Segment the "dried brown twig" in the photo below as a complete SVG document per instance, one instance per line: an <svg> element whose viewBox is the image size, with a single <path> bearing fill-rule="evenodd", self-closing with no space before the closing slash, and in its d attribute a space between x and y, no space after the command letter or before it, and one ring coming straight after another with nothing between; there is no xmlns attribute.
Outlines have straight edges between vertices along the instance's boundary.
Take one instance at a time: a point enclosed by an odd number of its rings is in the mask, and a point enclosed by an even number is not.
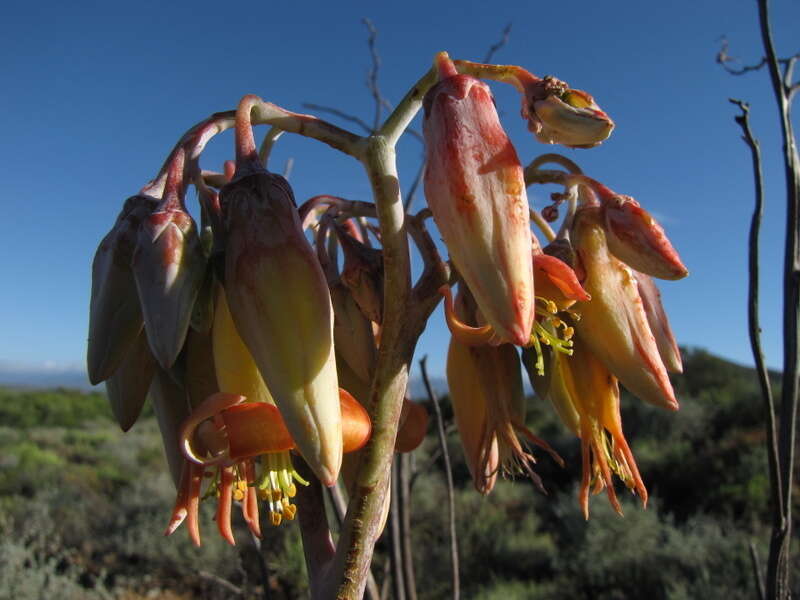
<svg viewBox="0 0 800 600"><path fill-rule="evenodd" d="M450 537L450 550L452 581L452 599L458 600L460 595L459 557L456 530L454 485L450 460L446 441L444 424L437 396L432 387L429 380L426 367L427 355L419 361L421 374L429 399L434 409L436 417L438 437L444 463L446 477L448 501L448 517Z"/></svg>
<svg viewBox="0 0 800 600"><path fill-rule="evenodd" d="M512 23L509 23L503 30L501 39L496 43L490 47L482 62L486 63L490 63L495 53L507 44L510 38Z"/></svg>
<svg viewBox="0 0 800 600"><path fill-rule="evenodd" d="M766 597L787 600L791 597L791 549L792 503L798 400L800 384L800 165L791 116L791 103L800 87L800 83L793 83L793 69L800 55L782 59L777 57L772 37L768 0L758 0L760 28L765 57L758 65L744 70L731 70L726 65L730 60L725 39L717 61L729 72L739 74L766 66L769 72L773 93L777 103L783 144L783 159L786 187L786 226L784 243L783 296L783 365L781 399L778 411L770 409L768 394L764 398L768 422L767 427L773 519L773 523L766 577ZM744 112L736 119L745 132L745 139L751 147L756 165L757 191L758 196L760 173L758 147L749 131L746 104L734 101ZM749 310L757 310L751 293ZM773 440L769 440L771 423L774 431ZM760 357L755 353L756 362Z"/></svg>

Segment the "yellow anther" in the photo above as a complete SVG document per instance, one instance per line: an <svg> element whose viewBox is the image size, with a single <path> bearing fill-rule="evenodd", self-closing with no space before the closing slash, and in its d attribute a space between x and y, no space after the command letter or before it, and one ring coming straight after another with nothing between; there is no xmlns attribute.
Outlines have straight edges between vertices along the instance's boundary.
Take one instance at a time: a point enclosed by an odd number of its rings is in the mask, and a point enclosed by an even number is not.
<svg viewBox="0 0 800 600"><path fill-rule="evenodd" d="M236 501L240 501L244 499L244 495L245 495L243 491L237 487L233 490L233 499Z"/></svg>
<svg viewBox="0 0 800 600"><path fill-rule="evenodd" d="M283 513L282 511L283 516L287 521L291 521L295 519L296 511L296 506L289 504L283 507Z"/></svg>
<svg viewBox="0 0 800 600"><path fill-rule="evenodd" d="M270 514L271 524L276 527L280 525L282 520L282 516L280 512L275 511L271 511Z"/></svg>
<svg viewBox="0 0 800 600"><path fill-rule="evenodd" d="M292 483L290 483L288 487L284 490L286 494L289 498L291 498L295 497L296 493L296 486Z"/></svg>

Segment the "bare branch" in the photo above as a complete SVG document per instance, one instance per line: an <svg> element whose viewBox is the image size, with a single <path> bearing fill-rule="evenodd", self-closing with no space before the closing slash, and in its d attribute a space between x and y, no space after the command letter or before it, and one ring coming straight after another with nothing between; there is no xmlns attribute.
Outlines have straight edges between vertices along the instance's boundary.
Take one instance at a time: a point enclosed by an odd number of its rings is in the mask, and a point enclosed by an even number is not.
<svg viewBox="0 0 800 600"><path fill-rule="evenodd" d="M198 570L197 575L202 578L215 583L229 592L239 596L243 596L245 591L229 581L219 576L204 570Z"/></svg>
<svg viewBox="0 0 800 600"><path fill-rule="evenodd" d="M407 600L417 600L416 580L413 559L413 549L411 535L411 513L410 474L411 467L410 462L411 453L402 453L397 456L398 496L398 505L400 516L400 539L403 561L403 575Z"/></svg>
<svg viewBox="0 0 800 600"><path fill-rule="evenodd" d="M399 507L400 501L398 475L398 460L392 461L390 478L391 486L391 494L389 518L389 524L390 542L389 547L390 551L391 573L394 595L394 600L406 600L406 596L405 579L403 575L403 559L400 536L400 514Z"/></svg>
<svg viewBox="0 0 800 600"><path fill-rule="evenodd" d="M729 43L726 37L722 35L720 49L717 54L716 58L716 62L724 68L729 73L733 75L740 75L759 70L765 66L767 59L763 57L760 62L754 65L746 65L738 69L730 66L729 63L738 61L738 59L733 57L728 53Z"/></svg>
<svg viewBox="0 0 800 600"><path fill-rule="evenodd" d="M790 89L793 87L792 81L793 77L794 68L798 59L800 57L800 53L786 59L782 59L780 62L784 67L784 84L785 88Z"/></svg>
<svg viewBox="0 0 800 600"><path fill-rule="evenodd" d="M764 585L763 576L755 544L751 541L749 544L749 551L754 575L756 591L757 589L758 600L765 600L766 597L766 593Z"/></svg>
<svg viewBox="0 0 800 600"><path fill-rule="evenodd" d="M797 94L800 89L800 83L796 83L788 89L787 98L789 103L792 103L796 94Z"/></svg>
<svg viewBox="0 0 800 600"><path fill-rule="evenodd" d="M503 29L501 38L498 42L491 46L482 62L486 63L490 63L492 58L494 54L508 43L512 26L512 23L510 23Z"/></svg>
<svg viewBox="0 0 800 600"><path fill-rule="evenodd" d="M779 470L783 513L774 517L767 576L767 597L784 600L791 597L791 552L792 504L798 401L800 382L800 166L790 113L789 95L780 72L780 61L775 52L770 21L768 0L758 0L761 35L774 95L777 103L781 126L786 192L786 224L784 246L783 292L783 370L778 437ZM793 66L787 58L786 67Z"/></svg>
<svg viewBox="0 0 800 600"><path fill-rule="evenodd" d="M768 461L772 508L779 514L783 512L780 474L778 464L778 447L776 441L775 408L769 376L761 344L761 329L759 319L759 275L760 257L759 250L760 232L764 198L760 146L758 141L753 136L749 121L749 105L737 99L729 99L731 103L739 107L742 112L734 118L743 131L743 139L751 150L755 185L755 204L751 221L749 240L748 271L748 320L751 349L756 365L756 371L761 391L766 421Z"/></svg>
<svg viewBox="0 0 800 600"><path fill-rule="evenodd" d="M261 577L263 584L263 600L270 600L271 594L269 580L269 569L263 552L260 538L251 530L249 530L250 535L256 551L257 557L257 562L261 573Z"/></svg>
<svg viewBox="0 0 800 600"><path fill-rule="evenodd" d="M426 366L427 356L425 356L419 362L422 377L428 397L435 410L438 436L444 462L447 486L449 527L450 535L450 549L452 573L452 599L458 600L460 595L459 559L457 542L455 510L454 487L450 459L447 446L443 419L437 396L432 387L429 380Z"/></svg>
<svg viewBox="0 0 800 600"><path fill-rule="evenodd" d="M726 37L722 35L721 40L721 47L716 56L716 62L722 66L729 74L736 75L742 75L751 72L757 71L768 65L768 58L763 56L758 63L751 65L746 65L740 68L735 68L729 65L729 63L740 61L728 53L729 43ZM777 58L777 63L785 68L784 75L784 85L788 90L792 85L793 69L798 58L800 58L800 52L790 57L784 58Z"/></svg>
<svg viewBox="0 0 800 600"><path fill-rule="evenodd" d="M363 119L335 108L313 103L303 103L302 106L309 109L330 114L357 125L363 129L368 134L372 134L374 131Z"/></svg>
<svg viewBox="0 0 800 600"><path fill-rule="evenodd" d="M371 20L366 17L362 19L370 34L367 41L372 61L372 65L369 71L367 79L367 85L374 99L375 105L375 112L373 130L377 130L381 124L382 110L385 106L390 111L393 107L381 93L378 82L378 75L381 62L377 49L376 41L377 37L377 30Z"/></svg>

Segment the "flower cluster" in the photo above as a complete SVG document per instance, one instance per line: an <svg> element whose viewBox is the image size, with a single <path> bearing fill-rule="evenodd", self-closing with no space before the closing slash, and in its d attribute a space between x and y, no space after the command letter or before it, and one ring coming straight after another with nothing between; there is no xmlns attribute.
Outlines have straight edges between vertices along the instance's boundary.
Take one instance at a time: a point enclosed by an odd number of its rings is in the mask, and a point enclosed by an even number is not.
<svg viewBox="0 0 800 600"><path fill-rule="evenodd" d="M675 410L678 406L666 371L680 371L680 356L651 276L678 280L688 273L659 224L631 197L619 195L573 168L558 175L565 192L556 196L558 203L569 199L569 211L557 236L545 225L550 244L542 248L530 227L525 175L536 182L537 168L525 170L501 125L488 86L469 74L468 63L455 64L443 53L436 57L439 81L425 96L426 198L458 276L460 291L455 303L448 287L443 288L446 319L452 334L448 356L447 374L453 406L467 461L478 492L490 493L499 472L527 474L541 487L529 446L540 446L561 463L560 456L525 427L525 406L518 345L537 395L550 401L567 427L581 439L583 463L580 503L588 518L588 492L606 489L614 509L621 511L611 478L614 473L646 503L647 493L621 427L618 382L647 402ZM495 78L512 78L523 96L523 116L540 141L580 147L593 147L609 136L614 124L588 95L552 78L539 79L516 66Z"/></svg>
<svg viewBox="0 0 800 600"><path fill-rule="evenodd" d="M612 479L614 473L646 502L647 492L621 428L619 383L646 402L674 410L678 406L667 373L681 370L680 356L652 277L675 280L688 274L661 227L634 199L615 193L557 155L546 155L568 170L542 172L540 159L525 169L500 122L489 87L481 78L510 82L522 95L522 116L539 141L589 149L605 141L615 125L588 94L552 77L539 78L519 67L454 61L440 52L433 69L376 134L364 139L310 116L293 113L246 95L235 112L217 113L188 131L173 149L158 176L127 201L94 258L87 363L92 383L106 382L113 413L125 431L135 423L147 396L151 398L178 493L166 533L186 522L192 540L199 545L198 505L205 498L217 498L216 524L221 535L232 544L231 509L238 502L251 531L260 536L259 500L266 504L272 525L295 519L294 498L313 478L330 487L341 477L351 494L371 494L388 472L391 451L410 452L422 442L429 424L426 408L404 397L406 378L415 343L441 295L451 336L446 371L455 418L476 489L488 495L500 473L524 474L543 487L533 468L535 446L563 465L558 454L526 426L523 364L538 395L550 402L567 427L581 440L583 463L580 503L588 517L588 492L606 489L613 506L620 511ZM270 146L284 130L313 137L362 160L376 193L376 204L318 195L298 208L287 179L265 169ZM408 123L418 91L424 92L425 194L429 209L413 217L402 213L391 144L397 123ZM569 206L558 235L528 203L527 186L538 181L564 186L544 215L556 215L558 203ZM227 162L222 173L200 170L199 158L210 137L234 126L236 160ZM415 242L425 269L412 289L406 234ZM432 215L449 255L446 265L423 222ZM186 209L185 198L192 184L202 204L199 228ZM253 124L272 125L260 153L255 147ZM381 492L374 521L386 520L390 495ZM544 248L531 230L531 215L548 240ZM355 485L363 464L368 464L369 485Z"/></svg>
<svg viewBox="0 0 800 600"><path fill-rule="evenodd" d="M105 380L112 409L123 431L135 424L147 395L151 398L163 437L165 452L178 492L167 535L186 520L192 540L199 545L198 505L202 498L218 498L217 526L223 538L234 544L230 517L233 501L239 502L251 531L260 536L258 498L267 504L272 525L295 519L297 484L309 485L293 467L292 452L303 460L323 485L334 486L341 471L347 477L354 469L343 469L343 454L360 450L371 437L371 418L360 402L367 402L377 348L373 319L380 320L380 285L367 290L369 273L360 273L351 257L341 278L326 278L325 266L306 235L287 179L265 170L255 150L250 116L253 97L244 97L235 117L237 160L226 164L225 173L210 175L220 189L210 186L191 155L200 151L207 135L208 123L187 134L170 155L160 175L126 203L112 230L102 241L94 259L88 354L89 376L94 384ZM405 420L398 436L398 447L407 452L420 444L427 426L427 411L409 400L407 411L416 417ZM203 220L200 231L184 206L188 182L193 181L201 198ZM349 391L339 388L340 375Z"/></svg>

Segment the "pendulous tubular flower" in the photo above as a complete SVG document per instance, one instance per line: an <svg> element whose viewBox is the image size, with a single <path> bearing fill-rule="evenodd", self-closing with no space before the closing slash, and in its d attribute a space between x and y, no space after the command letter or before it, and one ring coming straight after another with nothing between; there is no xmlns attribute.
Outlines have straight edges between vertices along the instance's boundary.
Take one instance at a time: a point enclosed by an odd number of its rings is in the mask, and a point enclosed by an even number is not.
<svg viewBox="0 0 800 600"><path fill-rule="evenodd" d="M655 338L658 350L667 371L675 373L683 373L682 360L677 342L672 331L669 321L661 301L661 294L652 278L643 273L636 273L635 275L644 310L652 332Z"/></svg>
<svg viewBox="0 0 800 600"><path fill-rule="evenodd" d="M261 165L254 153L238 155L236 174L220 193L226 238L225 287L227 301L236 327L266 382L301 455L324 484L330 486L335 482L341 465L342 433L333 339L333 315L327 283L314 252L304 235L290 186L283 177L267 172ZM249 118L250 105L246 96L237 115L237 144L254 146Z"/></svg>
<svg viewBox="0 0 800 600"><path fill-rule="evenodd" d="M631 197L615 194L605 197L601 194L603 202L604 223L607 234L608 247L615 256L636 270L660 279L673 280L682 279L688 275L688 270L673 247L660 224ZM608 191L601 187L601 191Z"/></svg>
<svg viewBox="0 0 800 600"><path fill-rule="evenodd" d="M528 204L522 168L515 149L500 124L489 87L476 78L458 74L445 52L437 56L440 80L424 98L425 117L423 126L426 146L425 193L428 204L454 264L470 289L494 335L491 343L527 344L534 319L531 241Z"/></svg>
<svg viewBox="0 0 800 600"><path fill-rule="evenodd" d="M201 481L207 470L211 468L212 480L202 498L217 496L217 525L220 535L231 544L235 543L231 526L231 504L240 501L246 523L254 534L260 536L257 499L262 499L268 506L270 522L275 525L295 519L296 509L291 500L296 494L295 484L308 485L294 470L290 455L295 444L250 353L239 335L227 306L224 292L220 288L216 298L212 330L207 336L190 331L185 350L187 385L190 397L218 388L223 392L213 392L173 429L178 432L172 445L184 454L180 461L182 472L175 507L166 533L170 534L186 519L191 540L199 545L200 539L197 508L201 495ZM341 389L340 398L343 421L343 452L350 452L363 446L371 434L371 424L366 412L354 398Z"/></svg>
<svg viewBox="0 0 800 600"><path fill-rule="evenodd" d="M581 268L585 273L584 287L591 296L591 301L582 303L578 311L580 318L575 329L589 348L632 393L645 401L672 410L678 410L678 404L645 313L634 271L610 253L602 220L601 208L597 206L579 208L575 216L571 235Z"/></svg>
<svg viewBox="0 0 800 600"><path fill-rule="evenodd" d="M109 378L119 367L142 330L143 318L131 267L137 232L141 222L152 212L158 201L149 195L139 194L127 199L112 229L103 239L97 249L92 266L92 281L87 354L88 379L95 385Z"/></svg>
<svg viewBox="0 0 800 600"><path fill-rule="evenodd" d="M382 320L383 310L383 294L384 280L382 251L369 247L351 235L344 227L337 225L336 230L344 255L344 262L341 277L341 282L350 292L354 301L366 317L371 321L380 324Z"/></svg>
<svg viewBox="0 0 800 600"><path fill-rule="evenodd" d="M215 468L216 472L205 495L218 497L217 525L221 535L231 544L235 544L230 523L230 509L233 499L242 502L245 519L259 537L257 498L268 502L271 523L277 527L284 520L294 520L297 508L290 502L296 493L295 482L307 485L292 466L289 451L297 448L276 406L265 402L245 402L246 397L221 391L209 397L186 418L180 428L180 448L185 458L179 489L166 535L172 534L184 520L188 520L190 536L196 545L200 544L197 514L203 476L207 468ZM344 390L340 390L341 411L345 422L343 444L343 452L357 451L366 443L371 433L371 423L364 408ZM261 476L256 476L255 460L259 456L261 461Z"/></svg>
<svg viewBox="0 0 800 600"><path fill-rule="evenodd" d="M144 319L145 329L153 354L163 369L170 369L183 346L189 326L195 301L204 277L206 263L194 221L185 209L183 203L185 193L184 174L184 152L181 148L171 160L163 197L161 201L141 223L137 235L132 266Z"/></svg>
<svg viewBox="0 0 800 600"><path fill-rule="evenodd" d="M106 389L112 412L120 427L123 431L127 431L134 425L140 414L156 371L157 365L149 346L145 332L142 330L120 365L114 373L106 382Z"/></svg>
<svg viewBox="0 0 800 600"><path fill-rule="evenodd" d="M467 461L476 489L483 494L488 494L495 484L497 474L501 469L508 474L526 474L543 491L541 480L531 467L535 460L526 447L526 442L542 447L563 467L563 461L548 444L536 436L524 425L525 411L525 399L517 350L511 344L470 346L460 343L455 336L450 341L447 364L447 380L456 421ZM463 291L456 302L455 310L462 322L475 320L473 302Z"/></svg>
<svg viewBox="0 0 800 600"><path fill-rule="evenodd" d="M645 507L647 502L648 494L640 475L635 460L622 430L618 381L588 349L581 339L577 338L573 346L573 354L569 357L554 352L550 357L549 372L546 380L530 372L532 382L538 394L549 399L564 423L581 441L582 467L582 478L579 490L579 502L586 519L589 515L589 492L598 493L605 488L610 502L617 513L622 515L622 509L615 491L612 476L617 475L627 487L638 494Z"/></svg>

